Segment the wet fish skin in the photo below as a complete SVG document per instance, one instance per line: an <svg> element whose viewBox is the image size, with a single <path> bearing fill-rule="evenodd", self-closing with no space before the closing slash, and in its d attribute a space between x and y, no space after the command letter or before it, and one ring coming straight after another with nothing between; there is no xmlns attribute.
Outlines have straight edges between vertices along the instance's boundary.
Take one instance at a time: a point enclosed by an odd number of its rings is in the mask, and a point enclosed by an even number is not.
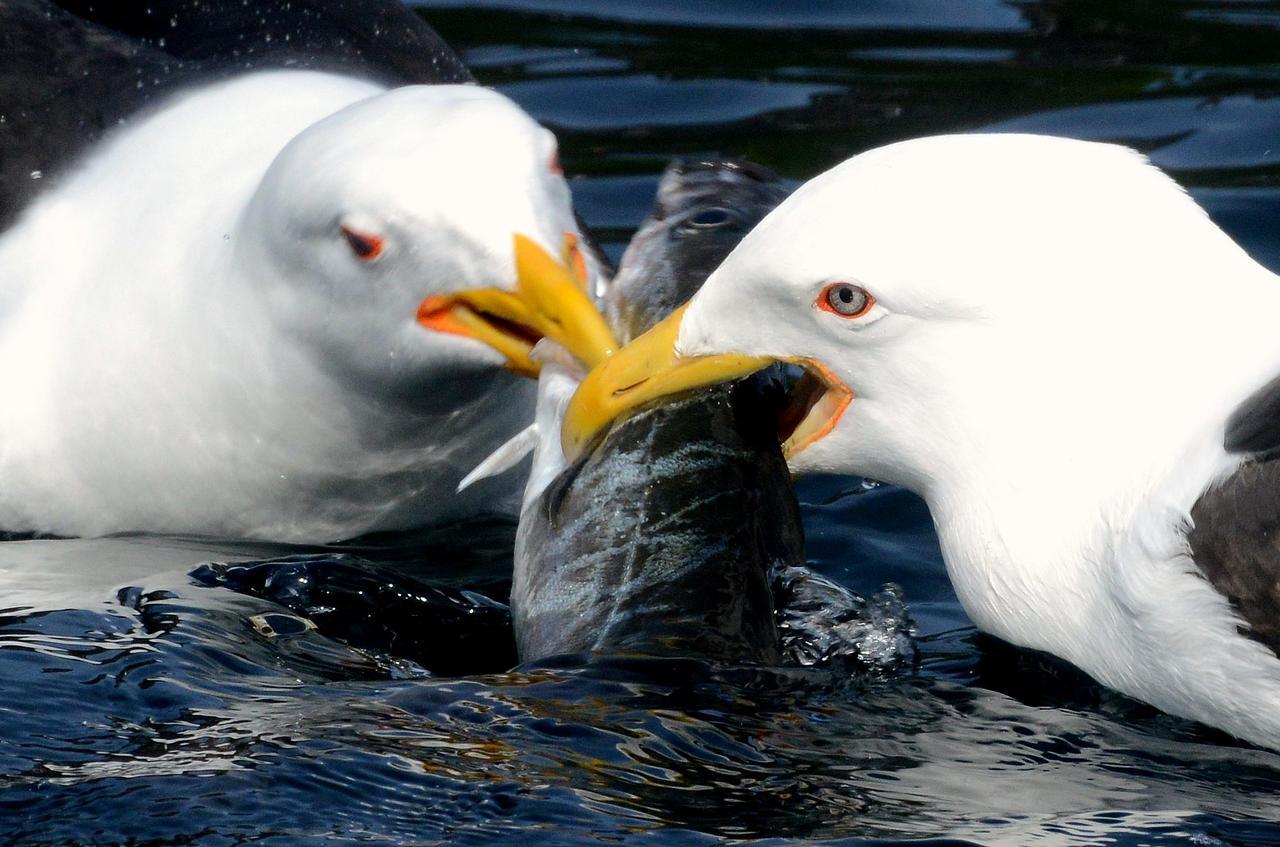
<svg viewBox="0 0 1280 847"><path fill-rule="evenodd" d="M613 280L603 295L603 308L607 319L622 343L630 341L691 298L734 247L772 208L790 193L779 177L754 163L727 161L685 163L678 161L667 167L659 186L654 208L631 241Z"/></svg>
<svg viewBox="0 0 1280 847"><path fill-rule="evenodd" d="M516 543L512 609L518 652L523 662L558 654L597 652L693 656L725 662L777 663L781 657L770 579L776 568L803 562L803 534L788 471L772 427L785 391L776 372L661 403L615 425L588 456L562 471L541 490L527 492ZM744 235L788 193L776 177L754 166L725 163L675 164L664 174L655 210L634 238L604 299L606 314L619 338L633 338L689 298Z"/></svg>

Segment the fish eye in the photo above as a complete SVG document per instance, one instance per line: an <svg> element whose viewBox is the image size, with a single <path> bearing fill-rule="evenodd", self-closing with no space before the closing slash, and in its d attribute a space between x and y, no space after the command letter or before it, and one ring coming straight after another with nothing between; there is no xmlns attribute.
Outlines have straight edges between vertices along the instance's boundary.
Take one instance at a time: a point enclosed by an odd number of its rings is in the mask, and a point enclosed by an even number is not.
<svg viewBox="0 0 1280 847"><path fill-rule="evenodd" d="M733 214L727 209L720 207L712 207L700 211L686 219L683 224L686 228L695 229L708 229L720 227L733 220Z"/></svg>
<svg viewBox="0 0 1280 847"><path fill-rule="evenodd" d="M371 262L375 260L382 254L384 246L384 240L378 236L356 230L343 224L340 229L343 236L355 256L362 261Z"/></svg>
<svg viewBox="0 0 1280 847"><path fill-rule="evenodd" d="M819 308L845 318L859 318L867 314L875 304L875 298L860 286L845 282L836 282L826 286L819 296L816 304Z"/></svg>

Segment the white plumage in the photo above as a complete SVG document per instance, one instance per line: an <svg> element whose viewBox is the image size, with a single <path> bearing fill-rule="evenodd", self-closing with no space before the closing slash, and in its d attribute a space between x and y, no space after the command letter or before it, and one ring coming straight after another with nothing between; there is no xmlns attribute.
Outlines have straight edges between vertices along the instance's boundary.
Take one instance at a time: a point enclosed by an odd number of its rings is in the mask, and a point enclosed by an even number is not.
<svg viewBox="0 0 1280 847"><path fill-rule="evenodd" d="M795 470L859 473L909 487L925 497L934 516L949 573L964 608L979 627L1009 641L1062 656L1111 687L1178 715L1201 720L1258 744L1280 748L1280 661L1270 649L1241 635L1233 609L1196 570L1185 541L1191 507L1205 490L1240 465L1223 447L1224 424L1238 404L1280 372L1280 282L1233 243L1178 186L1132 151L1119 147L1038 136L966 135L908 141L860 155L805 185L747 237L694 298L683 319L676 350L688 357L729 352L820 361L856 396L831 433L793 457ZM850 320L816 307L822 291L833 280L860 284L877 300L866 316Z"/></svg>
<svg viewBox="0 0 1280 847"><path fill-rule="evenodd" d="M0 410L0 528L84 535L136 530L320 541L422 524L480 510L516 508L519 491L493 482L456 497L454 486L475 462L529 421L533 387L501 370L502 356L473 340L428 331L414 322L423 297L483 286L511 287L515 279L512 234L527 234L555 254L574 225L565 181L551 168L556 142L502 95L473 86L414 87L390 90L351 77L278 70L253 74L188 93L113 135L0 237L0 377L7 398ZM378 234L384 249L375 261L360 261L342 228Z"/></svg>

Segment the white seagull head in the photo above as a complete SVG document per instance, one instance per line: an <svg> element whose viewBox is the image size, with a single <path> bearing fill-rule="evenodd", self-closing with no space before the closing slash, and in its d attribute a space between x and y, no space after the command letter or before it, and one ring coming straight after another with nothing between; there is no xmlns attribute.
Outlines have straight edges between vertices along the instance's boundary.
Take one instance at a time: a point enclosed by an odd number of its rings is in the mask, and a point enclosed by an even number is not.
<svg viewBox="0 0 1280 847"><path fill-rule="evenodd" d="M585 306L589 259L576 247L579 234L553 136L502 94L474 86L438 85L400 88L358 102L307 128L283 148L266 173L241 223L241 242L254 268L269 268L262 283L273 303L272 313L293 335L317 348L329 366L368 389L408 395L424 393L442 373L456 385L458 375L504 365L522 373L535 369L524 354L552 326L570 335L599 333L603 320ZM534 261L544 274L530 293L524 261Z"/></svg>
<svg viewBox="0 0 1280 847"><path fill-rule="evenodd" d="M611 417L662 394L732 377L778 359L803 363L816 378L784 428L796 427L786 444L794 470L858 473L905 485L925 495L956 486L1014 490L1023 484L1060 485L1059 473L1093 475L1088 483L1105 492L1108 476L1126 475L1125 486L1138 487L1170 465L1193 438L1231 411L1222 407L1276 363L1272 357L1224 377L1223 360L1258 355L1259 340L1241 332L1237 306L1276 296L1274 280L1221 231L1180 187L1136 153L1123 147L1041 136L960 134L902 142L858 156L807 183L748 235L680 314L588 379L569 415L566 448L573 454Z"/></svg>

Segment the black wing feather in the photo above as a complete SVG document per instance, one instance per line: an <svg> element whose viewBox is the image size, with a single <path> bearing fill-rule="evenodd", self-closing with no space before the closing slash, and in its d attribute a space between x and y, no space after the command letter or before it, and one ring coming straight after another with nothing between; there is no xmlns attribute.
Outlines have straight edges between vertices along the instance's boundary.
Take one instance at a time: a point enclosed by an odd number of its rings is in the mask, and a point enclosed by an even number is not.
<svg viewBox="0 0 1280 847"><path fill-rule="evenodd" d="M0 231L109 130L151 104L189 85L228 77L245 71L284 67L336 71L373 79L392 85L469 81L473 79L458 56L420 17L395 0L121 0L0 0L0 201Z"/></svg>
<svg viewBox="0 0 1280 847"><path fill-rule="evenodd" d="M1243 633L1266 645L1280 656L1280 459L1261 458L1249 461L1221 484L1205 492L1192 508L1193 529L1187 537L1196 565L1217 591L1227 597L1248 627Z"/></svg>
<svg viewBox="0 0 1280 847"><path fill-rule="evenodd" d="M1239 407L1228 420L1224 438L1224 446L1228 452L1270 455L1280 450L1280 377L1277 377L1256 392Z"/></svg>
<svg viewBox="0 0 1280 847"><path fill-rule="evenodd" d="M207 72L219 69L230 72L277 67L287 67L334 71L375 78L388 85L467 82L473 79L460 58L423 19L396 0L203 0L53 0L58 6L85 20L98 24L190 63L199 63Z"/></svg>
<svg viewBox="0 0 1280 847"><path fill-rule="evenodd" d="M64 167L118 121L146 105L155 94L151 79L167 79L179 65L172 57L59 10L44 0L0 0L0 153L0 230L10 224L18 212L59 175Z"/></svg>

